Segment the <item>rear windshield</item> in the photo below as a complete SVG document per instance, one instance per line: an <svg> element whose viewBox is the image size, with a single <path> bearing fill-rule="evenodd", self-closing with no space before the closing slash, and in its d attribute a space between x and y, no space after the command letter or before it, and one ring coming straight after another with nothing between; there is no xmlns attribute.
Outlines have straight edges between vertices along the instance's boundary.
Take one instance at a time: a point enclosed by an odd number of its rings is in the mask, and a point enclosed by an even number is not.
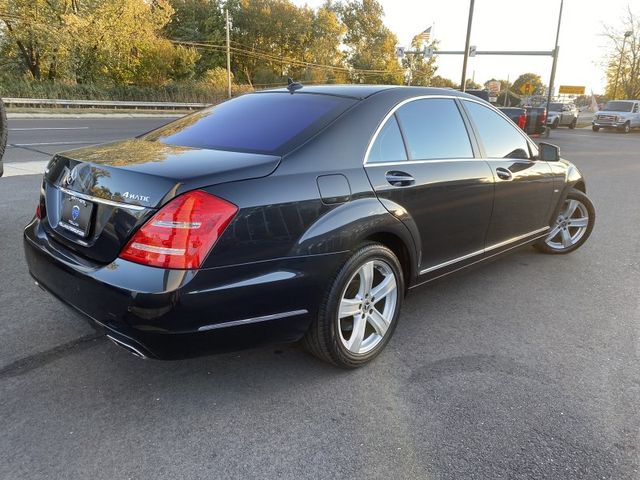
<svg viewBox="0 0 640 480"><path fill-rule="evenodd" d="M608 101L605 106L603 110L607 111L626 112L632 112L633 102L612 101Z"/></svg>
<svg viewBox="0 0 640 480"><path fill-rule="evenodd" d="M288 93L273 92L269 93L248 94L185 117L141 137L146 140L159 141L166 144L196 148L214 149L273 154L282 154L297 146L325 127L356 102L354 99L320 94Z"/></svg>
<svg viewBox="0 0 640 480"><path fill-rule="evenodd" d="M549 110L552 111L562 111L563 104L561 103L550 103L550 107Z"/></svg>

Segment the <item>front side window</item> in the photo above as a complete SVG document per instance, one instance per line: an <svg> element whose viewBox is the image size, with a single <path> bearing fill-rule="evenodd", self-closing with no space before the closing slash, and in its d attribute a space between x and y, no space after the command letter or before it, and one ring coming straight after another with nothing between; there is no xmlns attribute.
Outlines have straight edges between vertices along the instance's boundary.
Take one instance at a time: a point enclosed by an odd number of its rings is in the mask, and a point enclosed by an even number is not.
<svg viewBox="0 0 640 480"><path fill-rule="evenodd" d="M446 99L435 98L411 101L397 110L398 120L405 136L411 160L456 159L473 158L473 152L466 128L457 106L453 99Z"/></svg>
<svg viewBox="0 0 640 480"><path fill-rule="evenodd" d="M407 161L407 156L403 140L395 115L392 115L380 131L369 153L367 161L369 163L391 162L398 161Z"/></svg>
<svg viewBox="0 0 640 480"><path fill-rule="evenodd" d="M528 142L516 127L509 120L504 118L489 107L465 100L464 104L477 130L487 158L519 158L528 159L530 158Z"/></svg>

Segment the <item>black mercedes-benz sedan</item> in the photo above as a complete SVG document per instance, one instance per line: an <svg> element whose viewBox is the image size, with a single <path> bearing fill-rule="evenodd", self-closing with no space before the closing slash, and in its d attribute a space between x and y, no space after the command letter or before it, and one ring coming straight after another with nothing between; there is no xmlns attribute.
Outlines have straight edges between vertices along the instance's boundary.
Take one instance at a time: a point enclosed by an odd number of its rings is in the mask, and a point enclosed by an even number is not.
<svg viewBox="0 0 640 480"><path fill-rule="evenodd" d="M585 183L577 167L560 158L558 148L549 144L536 145L504 115L481 99L450 90L379 86L309 86L250 93L178 120L138 138L58 154L48 163L35 216L25 229L24 244L29 269L37 284L87 317L119 345L140 356L164 359L180 358L274 342L302 341L313 354L337 365L356 368L380 354L396 327L405 294L412 288L525 245L533 245L546 254L573 252L588 239L594 224L595 210L585 193Z"/></svg>

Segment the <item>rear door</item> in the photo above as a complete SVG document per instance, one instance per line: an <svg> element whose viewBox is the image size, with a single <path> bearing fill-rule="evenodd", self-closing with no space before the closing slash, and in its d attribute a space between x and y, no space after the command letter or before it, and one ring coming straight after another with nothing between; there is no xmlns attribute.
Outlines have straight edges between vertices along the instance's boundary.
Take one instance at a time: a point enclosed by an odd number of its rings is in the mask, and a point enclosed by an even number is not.
<svg viewBox="0 0 640 480"><path fill-rule="evenodd" d="M486 239L486 248L490 249L500 244L516 241L520 238L539 233L549 225L550 210L554 187L554 179L552 171L547 162L535 160L528 139L503 116L491 108L475 101L463 100L462 102L474 127L481 150L486 161L491 167L495 183L495 198L492 216Z"/></svg>
<svg viewBox="0 0 640 480"><path fill-rule="evenodd" d="M400 106L386 121L369 150L365 164L365 168L374 189L387 208L410 226L410 230L417 232L416 244L421 246L420 271L424 274L482 253L493 201L493 175L487 163L475 158L473 146L457 102L452 98L435 97L414 99Z"/></svg>

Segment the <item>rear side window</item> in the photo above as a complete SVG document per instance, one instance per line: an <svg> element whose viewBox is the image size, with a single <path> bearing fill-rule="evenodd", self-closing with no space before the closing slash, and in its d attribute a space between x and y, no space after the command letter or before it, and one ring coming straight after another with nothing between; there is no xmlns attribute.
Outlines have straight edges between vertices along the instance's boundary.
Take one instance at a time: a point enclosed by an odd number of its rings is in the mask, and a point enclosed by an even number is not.
<svg viewBox="0 0 640 480"><path fill-rule="evenodd" d="M484 147L487 158L521 158L526 159L530 158L528 142L512 122L504 118L489 107L477 103L464 100L464 104L480 137L481 142Z"/></svg>
<svg viewBox="0 0 640 480"><path fill-rule="evenodd" d="M400 161L407 161L407 156L403 140L395 115L393 115L388 120L379 133L369 153L367 160L368 163L374 163Z"/></svg>
<svg viewBox="0 0 640 480"><path fill-rule="evenodd" d="M327 95L271 92L271 93L248 94L175 121L143 137L147 140L156 140L166 144L189 147L275 154L282 154L302 143L334 120L357 101L353 99Z"/></svg>
<svg viewBox="0 0 640 480"><path fill-rule="evenodd" d="M473 158L473 153L468 134L458 108L453 99L424 99L410 102L400 108L397 112L397 116L405 137L411 160L447 159L452 158Z"/></svg>

